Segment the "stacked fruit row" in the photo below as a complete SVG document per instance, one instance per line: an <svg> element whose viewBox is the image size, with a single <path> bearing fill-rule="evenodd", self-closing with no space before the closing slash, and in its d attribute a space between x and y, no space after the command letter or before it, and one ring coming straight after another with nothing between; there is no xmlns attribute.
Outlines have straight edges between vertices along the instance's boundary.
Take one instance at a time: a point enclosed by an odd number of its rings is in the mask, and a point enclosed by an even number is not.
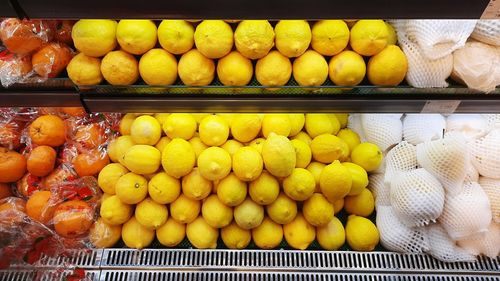
<svg viewBox="0 0 500 281"><path fill-rule="evenodd" d="M217 75L220 82L227 86L243 86L249 84L254 76L262 86L282 86L288 83L292 76L300 86L320 86L327 82L328 76L335 85L353 86L362 82L367 74L369 82L375 85L390 86L398 85L404 80L407 70L407 57L396 44L397 40L393 27L382 20L361 20L357 21L325 20L310 22L303 20L282 20L272 25L268 20L245 20L233 25L222 20L205 20L195 24L181 20L163 20L158 27L151 20L122 20L118 22L111 20L80 20L74 26L72 36L76 49L81 52L68 65L68 76L78 85L99 85L104 78L111 85L128 85L136 83L140 76L147 85L169 85L176 83L178 76L184 85L203 86L211 84Z"/></svg>
<svg viewBox="0 0 500 281"><path fill-rule="evenodd" d="M304 250L316 239L324 249L332 250L340 248L346 240L353 250L372 251L378 243L379 235L376 227L367 217L374 211L374 199L368 188L368 172L375 171L381 163L382 153L377 146L366 142L361 144L357 134L346 128L347 114L184 114L169 114L142 115L126 114L121 121L120 130L122 135L109 143L108 153L113 163L106 166L99 174L98 182L104 194L98 223L103 232L109 234L95 245L99 247L111 247L121 238L129 248L143 248L149 246L157 236L159 243L172 248L183 241L186 235L192 246L199 248L216 248L219 234L228 248L246 248L252 239L257 247L268 249L277 248L284 238L291 247ZM349 217L345 228L335 216L344 206Z"/></svg>

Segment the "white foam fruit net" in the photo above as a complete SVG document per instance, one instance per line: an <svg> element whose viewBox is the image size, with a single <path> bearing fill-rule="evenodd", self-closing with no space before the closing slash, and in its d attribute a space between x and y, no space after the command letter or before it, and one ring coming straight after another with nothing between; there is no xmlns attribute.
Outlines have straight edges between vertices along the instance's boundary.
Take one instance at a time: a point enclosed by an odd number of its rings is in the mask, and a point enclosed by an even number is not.
<svg viewBox="0 0 500 281"><path fill-rule="evenodd" d="M446 132L457 132L462 133L467 142L472 141L485 135L488 133L489 129L488 123L486 118L480 114L452 114L446 118Z"/></svg>
<svg viewBox="0 0 500 281"><path fill-rule="evenodd" d="M441 58L451 54L453 51L463 47L476 26L477 20L409 20L407 24L406 30L409 36L415 38L415 40L427 58L433 60Z"/></svg>
<svg viewBox="0 0 500 281"><path fill-rule="evenodd" d="M398 143L402 140L402 123L400 119L391 114L361 114L361 126L363 134L367 141L376 144L382 151L386 151L389 148Z"/></svg>
<svg viewBox="0 0 500 281"><path fill-rule="evenodd" d="M474 255L471 254L467 251L457 246L455 242L453 241L440 224L432 224L428 226L427 225L426 230L429 243L429 249L428 253L437 259L446 262L471 262L476 260Z"/></svg>
<svg viewBox="0 0 500 281"><path fill-rule="evenodd" d="M471 35L471 37L477 40L491 45L500 46L500 20L478 20L476 25Z"/></svg>
<svg viewBox="0 0 500 281"><path fill-rule="evenodd" d="M494 91L496 87L500 82L496 73L500 60L496 47L481 42L474 41L470 42L467 42L463 48L456 50L453 54L453 70L451 75L453 79L468 86L469 88L488 93Z"/></svg>
<svg viewBox="0 0 500 281"><path fill-rule="evenodd" d="M479 179L479 174L477 170L471 162L470 161L466 163L466 175L464 181L465 182L477 182Z"/></svg>
<svg viewBox="0 0 500 281"><path fill-rule="evenodd" d="M407 114L403 122L403 136L404 140L414 145L428 141L435 140L442 138L444 131L446 127L446 119L440 114Z"/></svg>
<svg viewBox="0 0 500 281"><path fill-rule="evenodd" d="M368 187L369 189L372 193L374 197L376 206L386 206L390 206L391 202L390 201L390 187L384 183L384 175L382 174L373 174L369 176L369 183Z"/></svg>
<svg viewBox="0 0 500 281"><path fill-rule="evenodd" d="M489 198L491 213L492 211L492 218L495 223L500 223L500 180L483 177L480 176L479 183L488 197Z"/></svg>
<svg viewBox="0 0 500 281"><path fill-rule="evenodd" d="M425 231L423 228L411 228L407 226L399 220L396 214L391 206L379 206L377 209L376 224L380 234L380 241L383 247L391 251L406 253L421 253L428 250L429 246Z"/></svg>
<svg viewBox="0 0 500 281"><path fill-rule="evenodd" d="M447 195L445 201L444 209L438 220L453 240L458 240L480 233L486 232L492 220L492 217L489 200L486 194L478 183L465 183L460 193L454 196Z"/></svg>
<svg viewBox="0 0 500 281"><path fill-rule="evenodd" d="M399 43L408 60L408 68L406 78L407 83L416 88L439 87L448 87L446 80L451 74L453 67L453 57L451 53L438 59L430 59L424 55L424 54L417 43L415 37L408 34L407 31L407 25L411 20L395 20L390 22L396 28Z"/></svg>
<svg viewBox="0 0 500 281"><path fill-rule="evenodd" d="M397 173L407 171L414 170L417 166L416 147L413 145L405 141L402 141L388 152L386 158L386 167L385 171L384 182L389 186L391 182L394 177L395 177Z"/></svg>
<svg viewBox="0 0 500 281"><path fill-rule="evenodd" d="M390 191L391 204L394 210L402 222L411 227L419 226L423 226L435 221L441 214L444 206L445 194L444 190L441 184L437 179L424 169L420 168L411 171L398 173L391 184Z"/></svg>
<svg viewBox="0 0 500 281"><path fill-rule="evenodd" d="M500 128L500 114L482 114L482 116L486 119L489 131L490 130L492 130L496 128Z"/></svg>
<svg viewBox="0 0 500 281"><path fill-rule="evenodd" d="M485 136L474 141L471 145L470 151L472 164L478 171L480 175L491 178L500 179L500 129L494 129L489 133Z"/></svg>
<svg viewBox="0 0 500 281"><path fill-rule="evenodd" d="M458 241L458 245L466 250L472 254L477 255L482 254L487 256L493 259L500 255L500 224L495 223L491 223L488 229L485 233L478 234L463 240Z"/></svg>
<svg viewBox="0 0 500 281"><path fill-rule="evenodd" d="M361 143L362 142L366 141L366 137L365 137L362 129L361 120L361 115L363 114L349 114L348 118L348 122L347 127L358 134L360 138Z"/></svg>
<svg viewBox="0 0 500 281"><path fill-rule="evenodd" d="M443 185L446 191L452 194L457 194L460 190L466 176L467 170L466 164L469 160L469 155L466 142L462 135L460 133L450 132L452 133L447 133L443 139L428 142L417 145L417 161L420 166L424 168L438 179Z"/></svg>

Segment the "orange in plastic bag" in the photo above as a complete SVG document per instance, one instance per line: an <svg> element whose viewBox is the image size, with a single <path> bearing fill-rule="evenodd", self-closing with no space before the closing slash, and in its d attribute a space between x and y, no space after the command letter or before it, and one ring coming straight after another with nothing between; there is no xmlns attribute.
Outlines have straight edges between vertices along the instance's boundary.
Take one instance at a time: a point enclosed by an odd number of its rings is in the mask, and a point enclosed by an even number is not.
<svg viewBox="0 0 500 281"><path fill-rule="evenodd" d="M78 126L75 131L76 131L73 139L76 143L77 148L80 153L82 153L89 150L98 148L99 146L103 145L106 140L106 135L105 137L104 131L98 124L94 123L86 125Z"/></svg>
<svg viewBox="0 0 500 281"><path fill-rule="evenodd" d="M30 174L31 173L26 173L16 184L17 190L19 194L25 197L28 197L35 192L40 190L44 190L41 182L41 178Z"/></svg>
<svg viewBox="0 0 500 281"><path fill-rule="evenodd" d="M22 20L15 18L10 18L0 22L0 39L9 50L17 54L27 54L40 48L43 44L52 40L54 35L54 22L38 20Z"/></svg>
<svg viewBox="0 0 500 281"><path fill-rule="evenodd" d="M46 145L54 147L59 146L65 143L66 139L66 127L64 121L59 117L55 115L44 115L37 118L29 127L29 135L33 143L39 145Z"/></svg>
<svg viewBox="0 0 500 281"><path fill-rule="evenodd" d="M54 213L53 219L55 231L60 235L67 238L72 238L81 236L87 233L91 226L93 222L94 218L94 211L92 207L87 203L81 200L72 200L65 202L58 205Z"/></svg>
<svg viewBox="0 0 500 281"><path fill-rule="evenodd" d="M72 54L70 48L63 43L58 43L54 42L46 45L34 53L31 60L33 67L35 71L39 76L44 77L53 78L58 76L66 67L72 58Z"/></svg>
<svg viewBox="0 0 500 281"><path fill-rule="evenodd" d="M0 200L5 198L8 197L12 196L12 193L10 184L2 183L0 183Z"/></svg>
<svg viewBox="0 0 500 281"><path fill-rule="evenodd" d="M94 149L78 155L73 161L73 165L76 172L80 177L86 176L90 176L98 174L110 161L108 156L105 151L101 151L97 149Z"/></svg>
<svg viewBox="0 0 500 281"><path fill-rule="evenodd" d="M56 159L57 154L55 150L51 147L42 145L37 147L32 150L28 157L27 162L27 168L28 172L36 176L41 177L47 176L51 172L54 170Z"/></svg>
<svg viewBox="0 0 500 281"><path fill-rule="evenodd" d="M15 151L0 147L0 183L6 183L15 182L23 177L26 171L26 159L22 155Z"/></svg>
<svg viewBox="0 0 500 281"><path fill-rule="evenodd" d="M0 123L0 145L9 149L18 149L21 145L21 130L20 126L16 123L12 121L4 123Z"/></svg>

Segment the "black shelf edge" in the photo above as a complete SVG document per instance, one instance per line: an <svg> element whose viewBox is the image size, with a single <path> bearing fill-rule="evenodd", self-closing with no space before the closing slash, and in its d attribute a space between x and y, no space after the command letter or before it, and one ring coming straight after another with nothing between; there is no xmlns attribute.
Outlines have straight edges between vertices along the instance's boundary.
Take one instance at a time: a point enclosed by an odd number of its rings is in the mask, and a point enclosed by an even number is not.
<svg viewBox="0 0 500 281"><path fill-rule="evenodd" d="M0 107L71 107L82 106L79 94L76 90L72 91L71 90L61 91L31 91L27 90L5 91L0 90Z"/></svg>
<svg viewBox="0 0 500 281"><path fill-rule="evenodd" d="M14 9L11 3L11 1L7 0L0 0L0 18L3 17L18 17L18 15Z"/></svg>
<svg viewBox="0 0 500 281"><path fill-rule="evenodd" d="M78 0L71 1L63 0L16 0L29 18L112 18L119 19L123 18L176 19L319 19L342 18L346 19L375 18L393 19L397 18L414 19L479 19L490 0L404 0L384 0L360 1L338 0L276 0L272 1L256 0L215 0L209 1L195 0L169 1L147 0L140 3L130 0L116 1L88 0L84 1Z"/></svg>

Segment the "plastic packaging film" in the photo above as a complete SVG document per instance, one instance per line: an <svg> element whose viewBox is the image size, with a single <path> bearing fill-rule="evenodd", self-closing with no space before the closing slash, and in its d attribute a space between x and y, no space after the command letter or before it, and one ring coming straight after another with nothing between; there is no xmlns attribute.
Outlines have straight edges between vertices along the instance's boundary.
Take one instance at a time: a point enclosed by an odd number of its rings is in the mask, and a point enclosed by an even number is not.
<svg viewBox="0 0 500 281"><path fill-rule="evenodd" d="M440 114L407 114L403 121L403 134L404 140L414 145L425 142L439 139L443 137L443 133L446 127L446 119Z"/></svg>

